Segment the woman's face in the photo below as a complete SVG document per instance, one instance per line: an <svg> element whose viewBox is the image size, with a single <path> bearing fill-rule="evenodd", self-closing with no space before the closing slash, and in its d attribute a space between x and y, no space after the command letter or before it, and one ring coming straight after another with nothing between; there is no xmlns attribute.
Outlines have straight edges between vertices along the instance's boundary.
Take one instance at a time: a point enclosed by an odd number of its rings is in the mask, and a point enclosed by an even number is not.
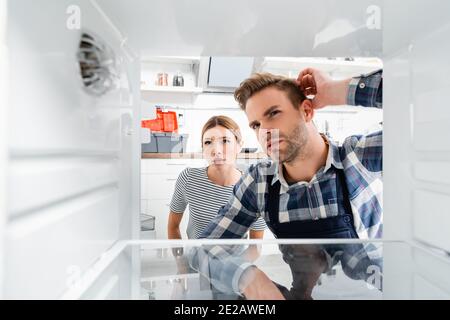
<svg viewBox="0 0 450 320"><path fill-rule="evenodd" d="M207 160L210 165L234 165L238 154L240 152L241 146L237 141L235 136L232 131L221 126L217 126L207 130L204 134L202 139L203 157Z"/></svg>

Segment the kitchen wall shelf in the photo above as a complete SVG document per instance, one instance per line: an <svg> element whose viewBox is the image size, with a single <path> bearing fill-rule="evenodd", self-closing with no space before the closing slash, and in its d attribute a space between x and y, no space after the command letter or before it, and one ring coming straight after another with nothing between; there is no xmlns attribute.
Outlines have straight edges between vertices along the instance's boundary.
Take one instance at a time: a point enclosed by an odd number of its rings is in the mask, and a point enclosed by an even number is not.
<svg viewBox="0 0 450 320"><path fill-rule="evenodd" d="M201 61L199 56L149 56L147 57L143 57L141 58L141 62L145 64L148 63L160 63L181 64L197 64Z"/></svg>
<svg viewBox="0 0 450 320"><path fill-rule="evenodd" d="M296 77L299 71L309 67L316 68L327 72L340 78L344 77L353 76L370 72L382 68L382 61L377 58L356 58L352 61L347 61L342 58L331 59L321 58L301 58L279 57L265 57L261 65L261 69L269 72L290 73L291 77Z"/></svg>
<svg viewBox="0 0 450 320"><path fill-rule="evenodd" d="M161 92L180 93L184 93L199 94L203 92L203 89L200 87L182 87L162 86L152 86L154 87L149 87L141 89L141 92Z"/></svg>

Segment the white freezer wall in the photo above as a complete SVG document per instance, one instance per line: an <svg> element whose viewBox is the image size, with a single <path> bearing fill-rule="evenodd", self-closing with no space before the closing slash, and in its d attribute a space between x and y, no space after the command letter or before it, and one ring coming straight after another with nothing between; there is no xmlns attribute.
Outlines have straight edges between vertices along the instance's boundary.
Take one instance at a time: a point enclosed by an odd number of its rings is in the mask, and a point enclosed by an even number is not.
<svg viewBox="0 0 450 320"><path fill-rule="evenodd" d="M6 193L7 187L5 178L7 173L6 167L7 161L7 142L6 135L7 113L7 109L6 107L8 99L7 80L8 70L6 40L6 0L0 0L0 288L3 288L3 284L4 264L5 258L3 254L5 224L6 220ZM2 296L2 290L0 290L0 299Z"/></svg>
<svg viewBox="0 0 450 320"><path fill-rule="evenodd" d="M450 299L450 260L447 254L450 250L450 104L450 3L446 1L422 1L414 0L408 2L407 8L392 1L386 1L384 7L384 31L383 35L384 67L384 214L385 237L391 239L406 239L419 244L422 249L413 249L406 251L385 250L384 255L384 292L386 298L399 298L421 299L425 298Z"/></svg>
<svg viewBox="0 0 450 320"><path fill-rule="evenodd" d="M450 210L448 205L450 196L450 110L448 106L450 99L450 59L450 3L446 1L421 1L416 0L408 2L408 10L403 10L387 1L384 7L384 29L383 40L385 56L384 91L384 142L385 228L385 236L392 238L412 239L432 245L450 252Z"/></svg>
<svg viewBox="0 0 450 320"><path fill-rule="evenodd" d="M124 39L95 1L19 1L7 1L7 27L6 38L9 60L8 86L9 94L7 135L7 194L2 253L3 257L2 298L58 298L69 292L75 277L88 273L90 267L121 239L130 239L138 235L139 203L139 163L140 147L137 133L139 116L138 93L139 62L124 45ZM101 96L93 96L83 89L77 57L79 43L82 30L92 32L110 46L116 55L118 80L116 88ZM121 297L129 297L131 290L130 271L124 271L122 262L120 271L110 273L129 286L121 285ZM68 29L66 22L78 8L80 15L81 29Z"/></svg>

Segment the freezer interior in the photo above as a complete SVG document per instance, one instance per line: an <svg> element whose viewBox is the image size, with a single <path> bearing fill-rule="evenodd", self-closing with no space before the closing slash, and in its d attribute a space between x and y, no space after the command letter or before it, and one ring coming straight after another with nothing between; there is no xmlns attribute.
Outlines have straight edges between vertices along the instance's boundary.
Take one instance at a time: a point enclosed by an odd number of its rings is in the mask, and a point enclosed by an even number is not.
<svg viewBox="0 0 450 320"><path fill-rule="evenodd" d="M0 0L0 299L51 299L166 298L181 291L181 297L214 297L215 291L203 289L200 274L194 272L178 275L170 242L140 240L141 146L140 126L142 99L140 84L141 60L150 57L170 56L179 57L221 56L262 57L377 57L383 61L383 195L384 232L382 241L383 255L383 284L381 292L347 276L338 262L329 273L321 274L311 298L347 297L388 298L448 298L450 294L449 271L450 231L450 107L450 62L450 2L445 0L377 1L370 0L336 1L246 1L86 0ZM255 262L277 281L289 287L291 279L279 252L259 255ZM263 253L278 242L261 242ZM178 245L189 249L198 246L187 241ZM186 94L197 96L199 92L194 90ZM339 282L342 291L333 290ZM168 163L180 163L172 158Z"/></svg>

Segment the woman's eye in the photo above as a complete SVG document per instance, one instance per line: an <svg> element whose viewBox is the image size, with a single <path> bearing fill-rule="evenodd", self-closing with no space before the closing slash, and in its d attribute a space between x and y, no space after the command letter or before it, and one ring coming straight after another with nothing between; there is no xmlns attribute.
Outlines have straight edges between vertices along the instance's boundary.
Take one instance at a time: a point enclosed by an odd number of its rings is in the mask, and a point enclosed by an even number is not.
<svg viewBox="0 0 450 320"><path fill-rule="evenodd" d="M254 130L258 129L260 125L259 124L255 124L254 126L253 124L251 128Z"/></svg>
<svg viewBox="0 0 450 320"><path fill-rule="evenodd" d="M212 142L209 141L206 141L205 140L204 145L208 145Z"/></svg>
<svg viewBox="0 0 450 320"><path fill-rule="evenodd" d="M225 139L224 138L223 143L228 143L231 141L229 139Z"/></svg>

